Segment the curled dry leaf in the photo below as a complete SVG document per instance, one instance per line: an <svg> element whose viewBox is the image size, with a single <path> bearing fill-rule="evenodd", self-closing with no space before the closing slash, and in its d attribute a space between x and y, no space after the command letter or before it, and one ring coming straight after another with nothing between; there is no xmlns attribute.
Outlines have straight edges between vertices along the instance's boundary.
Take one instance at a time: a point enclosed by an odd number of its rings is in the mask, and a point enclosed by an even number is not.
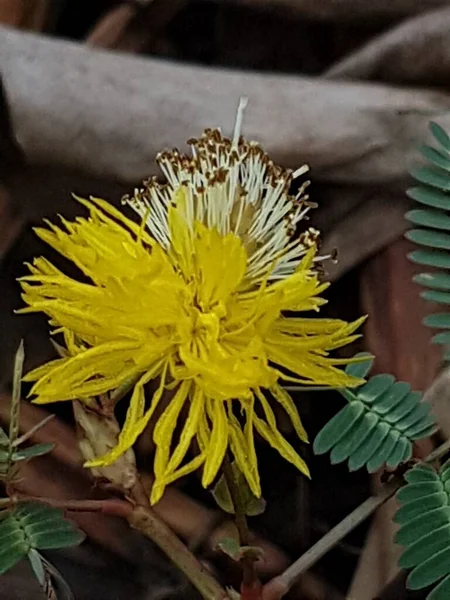
<svg viewBox="0 0 450 600"><path fill-rule="evenodd" d="M84 402L73 402L74 415L77 424L78 444L84 460L91 460L108 452L117 445L117 441L120 433L120 428L114 415L100 414L91 408ZM131 448L124 454L111 466L99 468L89 469L94 477L106 479L114 485L127 490L132 489L137 481L138 477L134 452Z"/></svg>
<svg viewBox="0 0 450 600"><path fill-rule="evenodd" d="M407 176L409 166L417 157L413 140L423 139L430 119L438 120L444 127L449 126L450 95L424 90L394 88L390 86L335 82L295 76L260 74L175 64L170 62L90 50L74 44L0 29L0 67L11 106L12 120L24 151L30 161L77 167L88 173L134 183L151 175L152 159L158 150L172 144L182 146L193 133L220 122L226 132L231 131L237 104L243 90L253 101L245 116L246 138L258 140L278 161L288 167L298 167L307 157L317 180L381 185Z"/></svg>
<svg viewBox="0 0 450 600"><path fill-rule="evenodd" d="M448 33L450 29L450 8L447 7L412 18L370 41L361 48L334 65L327 71L324 77L328 79L369 80L408 84L447 85L450 68L450 50L448 42Z"/></svg>

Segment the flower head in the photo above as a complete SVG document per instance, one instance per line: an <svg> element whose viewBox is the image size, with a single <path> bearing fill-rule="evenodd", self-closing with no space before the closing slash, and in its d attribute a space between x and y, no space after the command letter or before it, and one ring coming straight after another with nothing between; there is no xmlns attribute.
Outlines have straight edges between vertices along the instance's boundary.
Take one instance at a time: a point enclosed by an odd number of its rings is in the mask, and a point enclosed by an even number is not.
<svg viewBox="0 0 450 600"><path fill-rule="evenodd" d="M339 387L361 383L338 368L347 360L329 357L329 352L352 341L361 320L349 324L344 321L301 316L304 311L317 311L325 301L319 296L329 284L321 282L316 266L318 232L310 228L296 237L297 225L311 207L303 188L295 195L288 194L294 174L275 165L257 144L240 139L228 140L218 130L208 130L197 140L191 140L192 156L173 151L160 154L157 160L167 180L163 185L152 178L127 201L141 217L140 226L102 199L79 200L88 210L89 216L37 229L37 235L80 268L80 279L71 278L41 256L29 266L31 273L22 279L26 312L43 311L64 338L68 354L28 373L27 380L36 382L31 391L37 403L82 399L110 392L132 379L135 383L118 444L109 453L86 464L92 467L109 465L131 447L160 407L153 433L155 482L151 502L157 502L170 482L201 467L203 486L211 485L229 449L256 497L261 494L254 440L255 431L306 475L308 466L279 432L271 402L278 403L287 413L300 439L307 440L296 406L281 384L285 381ZM151 398L146 398L144 386L153 379L159 383ZM197 449L186 459L191 445ZM174 440L177 425L182 429Z"/></svg>

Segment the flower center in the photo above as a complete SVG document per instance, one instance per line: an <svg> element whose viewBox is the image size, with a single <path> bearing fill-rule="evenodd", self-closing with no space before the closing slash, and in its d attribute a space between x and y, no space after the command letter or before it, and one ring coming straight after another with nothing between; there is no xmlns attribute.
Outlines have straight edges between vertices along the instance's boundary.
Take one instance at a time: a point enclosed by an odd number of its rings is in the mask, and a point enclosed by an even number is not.
<svg viewBox="0 0 450 600"><path fill-rule="evenodd" d="M225 306L219 302L211 309L206 311L196 308L193 309L194 314L192 332L194 336L200 337L207 343L217 343L220 333L221 320L226 316L227 312Z"/></svg>

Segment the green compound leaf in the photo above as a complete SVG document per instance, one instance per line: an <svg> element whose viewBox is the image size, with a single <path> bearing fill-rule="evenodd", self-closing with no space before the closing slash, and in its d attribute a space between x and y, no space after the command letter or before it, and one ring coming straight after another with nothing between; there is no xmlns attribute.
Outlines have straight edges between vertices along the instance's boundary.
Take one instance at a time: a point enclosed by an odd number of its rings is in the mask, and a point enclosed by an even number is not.
<svg viewBox="0 0 450 600"><path fill-rule="evenodd" d="M412 457L412 444L415 440L427 437L435 430L435 418L430 414L431 406L422 402L422 393L411 391L410 385L405 382L396 382L394 376L385 374L372 377L367 383L355 390L340 390L348 402L323 428L315 438L313 446L314 454L319 455L331 451L330 460L333 465L348 460L348 470L353 471L366 467L369 472L375 472L385 465L394 468ZM355 365L351 365L345 370L353 373Z"/></svg>
<svg viewBox="0 0 450 600"><path fill-rule="evenodd" d="M29 555L31 550L56 549L77 545L83 541L86 536L72 523L64 519L62 511L42 504L27 502L19 504L6 515L0 523L0 575L6 572L22 559Z"/></svg>
<svg viewBox="0 0 450 600"><path fill-rule="evenodd" d="M409 211L405 216L416 227L405 234L408 239L425 248L409 253L409 259L418 264L431 267L431 271L418 274L412 280L427 289L420 294L424 299L444 305L450 305L450 137L438 124L430 123L430 129L438 147L422 146L419 150L430 166L421 167L413 170L412 174L422 185L416 186L406 191L409 197L420 204L420 208ZM425 325L439 329L450 329L450 315L440 314L427 317L424 321ZM433 343L447 346L450 342L450 335L445 333L434 336ZM450 360L450 354L444 347L443 360Z"/></svg>
<svg viewBox="0 0 450 600"><path fill-rule="evenodd" d="M450 597L450 463L446 463L438 473L428 465L419 465L408 471L405 476L407 484L397 492L396 497L400 505L393 520L400 525L395 541L406 548L399 560L399 568L412 569L407 579L407 587L414 590L421 589L434 584L438 584L428 596L426 600L442 600Z"/></svg>

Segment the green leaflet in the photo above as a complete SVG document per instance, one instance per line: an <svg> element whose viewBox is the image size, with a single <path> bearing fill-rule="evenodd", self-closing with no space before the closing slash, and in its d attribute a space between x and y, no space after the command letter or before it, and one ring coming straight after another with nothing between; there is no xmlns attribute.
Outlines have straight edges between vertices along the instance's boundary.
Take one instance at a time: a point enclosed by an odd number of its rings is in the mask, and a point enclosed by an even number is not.
<svg viewBox="0 0 450 600"><path fill-rule="evenodd" d="M408 239L425 248L410 253L409 258L416 263L433 269L429 272L424 272L416 275L412 280L427 289L420 294L426 299L445 305L450 305L450 164L450 137L438 124L430 123L430 129L438 147L422 146L419 150L430 165L412 170L412 175L421 184L408 190L406 194L421 206L410 211L405 216L416 227L405 234ZM436 329L450 329L450 314L441 313L426 317L423 324ZM447 346L450 342L450 331L433 336L433 343ZM443 356L445 360L450 360L450 353L444 349Z"/></svg>
<svg viewBox="0 0 450 600"><path fill-rule="evenodd" d="M427 600L441 600L449 597L450 589L450 466L448 462L437 472L427 465L420 465L408 471L405 476L407 484L397 492L396 497L400 505L394 519L400 526L395 541L406 548L399 560L399 568L412 569L407 580L407 588L412 589L421 589L437 583L433 591L427 596Z"/></svg>
<svg viewBox="0 0 450 600"><path fill-rule="evenodd" d="M12 509L0 523L0 574L4 574L18 562L27 556L32 549L56 549L76 545L82 542L85 536L73 523L64 519L62 511L42 504L27 502L23 502Z"/></svg>
<svg viewBox="0 0 450 600"><path fill-rule="evenodd" d="M323 428L314 439L313 449L315 454L323 454L331 450L330 460L333 465L347 460L349 470L354 471L365 466L369 472L374 472L386 464L393 468L410 459L412 452L412 441L429 436L435 428L435 419L430 413L430 406L422 402L422 393L412 391L408 383L396 381L392 375L382 374L370 378L367 383L355 390L340 390L348 402ZM353 373L358 364L349 366L346 370ZM367 375L367 367L362 374Z"/></svg>
<svg viewBox="0 0 450 600"><path fill-rule="evenodd" d="M19 436L20 407L21 397L21 386L24 357L24 346L22 340L15 355L13 374L13 389L10 409L8 434L0 427L0 480L6 481L14 476L17 470L16 463L49 453L53 448L54 445L50 443L33 445L23 449L21 445L29 439L29 435ZM43 426L50 418L46 418L37 427Z"/></svg>

